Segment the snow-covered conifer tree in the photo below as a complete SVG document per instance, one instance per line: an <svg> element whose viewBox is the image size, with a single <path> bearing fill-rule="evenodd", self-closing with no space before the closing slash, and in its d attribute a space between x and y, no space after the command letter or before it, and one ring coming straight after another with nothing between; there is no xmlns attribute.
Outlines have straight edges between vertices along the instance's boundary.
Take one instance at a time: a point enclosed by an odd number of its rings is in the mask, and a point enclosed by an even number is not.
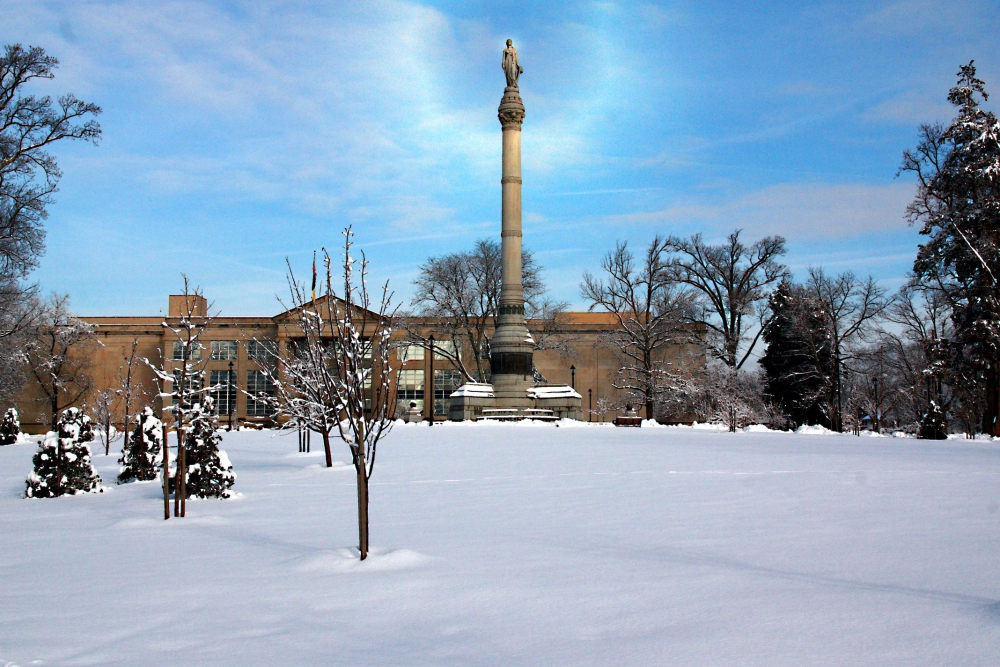
<svg viewBox="0 0 1000 667"><path fill-rule="evenodd" d="M940 440L947 439L948 435L947 422L945 412L933 399L930 403L930 407L927 412L922 418L919 426L918 437L922 439L931 439Z"/></svg>
<svg viewBox="0 0 1000 667"><path fill-rule="evenodd" d="M187 468L186 489L189 496L206 498L210 497L227 498L231 496L231 491L236 479L236 475L225 451L218 449L221 438L218 432L217 418L214 413L211 397L205 397L203 402L196 404L192 410L189 427L186 433L186 454Z"/></svg>
<svg viewBox="0 0 1000 667"><path fill-rule="evenodd" d="M1000 437L1000 243L1000 120L994 112L981 107L988 99L984 81L978 78L973 61L959 69L957 85L949 90L948 99L956 108L958 115L947 127L937 124L921 125L921 140L916 148L905 152L900 170L913 173L917 179L917 194L907 209L908 221L921 224L921 234L930 237L920 247L913 267L916 278L947 296L954 331L952 369L958 381L952 386L960 400L957 412L979 417L981 431Z"/></svg>
<svg viewBox="0 0 1000 667"><path fill-rule="evenodd" d="M16 408L13 407L8 409L0 423L0 446L15 444L20 440L20 427L19 416Z"/></svg>
<svg viewBox="0 0 1000 667"><path fill-rule="evenodd" d="M100 478L92 466L88 442L93 441L94 436L89 417L76 408L69 408L62 413L57 424L57 431L49 432L41 443L33 459L34 469L26 482L26 497L57 497L61 495L103 491Z"/></svg>
<svg viewBox="0 0 1000 667"><path fill-rule="evenodd" d="M120 470L118 477L119 484L135 481L150 481L156 479L162 463L163 434L162 423L156 416L152 408L146 407L137 417L136 426L127 439L119 460Z"/></svg>

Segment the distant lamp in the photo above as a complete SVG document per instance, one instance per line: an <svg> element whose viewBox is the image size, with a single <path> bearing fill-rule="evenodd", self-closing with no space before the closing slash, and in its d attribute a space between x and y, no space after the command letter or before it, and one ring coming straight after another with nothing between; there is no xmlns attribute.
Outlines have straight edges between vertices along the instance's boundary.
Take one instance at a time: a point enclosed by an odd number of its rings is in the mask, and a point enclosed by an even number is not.
<svg viewBox="0 0 1000 667"><path fill-rule="evenodd" d="M228 417L227 431L232 431L233 427L235 407L234 374L234 364L231 360L228 365L229 370L227 399L229 418Z"/></svg>
<svg viewBox="0 0 1000 667"><path fill-rule="evenodd" d="M428 384L430 389L429 394L430 413L429 420L429 426L433 426L435 419L436 408L435 401L434 370L434 355L435 339L433 335L429 336L430 350L429 382L425 380L425 394Z"/></svg>

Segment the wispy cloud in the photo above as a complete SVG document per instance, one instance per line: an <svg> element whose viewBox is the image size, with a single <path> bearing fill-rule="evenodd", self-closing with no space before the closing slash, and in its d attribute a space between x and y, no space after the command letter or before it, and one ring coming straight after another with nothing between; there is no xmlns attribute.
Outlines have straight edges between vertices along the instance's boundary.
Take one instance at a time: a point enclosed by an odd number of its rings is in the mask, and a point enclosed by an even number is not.
<svg viewBox="0 0 1000 667"><path fill-rule="evenodd" d="M904 182L887 185L847 184L791 184L785 183L766 187L720 203L708 203L696 200L675 204L656 211L624 213L603 218L607 223L621 225L646 225L681 224L721 231L737 227L749 229L756 234L780 234L792 240L839 239L906 227L903 217L905 208L913 196L913 186Z"/></svg>

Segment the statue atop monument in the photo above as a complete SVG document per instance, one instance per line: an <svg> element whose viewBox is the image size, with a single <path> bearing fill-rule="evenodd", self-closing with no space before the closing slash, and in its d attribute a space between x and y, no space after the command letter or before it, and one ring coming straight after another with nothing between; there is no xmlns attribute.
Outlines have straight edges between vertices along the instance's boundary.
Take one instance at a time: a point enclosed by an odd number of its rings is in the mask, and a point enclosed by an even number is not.
<svg viewBox="0 0 1000 667"><path fill-rule="evenodd" d="M506 76L507 87L517 88L519 75L525 70L519 65L516 49L512 46L512 39L506 40L506 47L503 53L502 67Z"/></svg>

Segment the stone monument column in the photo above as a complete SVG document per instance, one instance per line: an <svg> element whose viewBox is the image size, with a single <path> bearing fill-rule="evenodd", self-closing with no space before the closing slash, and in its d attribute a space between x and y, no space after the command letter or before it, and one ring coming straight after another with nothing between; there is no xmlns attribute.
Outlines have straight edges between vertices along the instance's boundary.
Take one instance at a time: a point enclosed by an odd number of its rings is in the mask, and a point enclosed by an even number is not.
<svg viewBox="0 0 1000 667"><path fill-rule="evenodd" d="M524 298L522 282L521 130L525 109L519 94L518 79L523 70L519 65L512 41L508 40L503 56L503 67L508 82L498 109L498 115L502 128L502 225L501 236L502 258L502 286L498 311L497 327L490 343L491 382L497 399L523 399L528 402L526 390L534 384L532 373L532 355L534 343L526 326L524 314Z"/></svg>

